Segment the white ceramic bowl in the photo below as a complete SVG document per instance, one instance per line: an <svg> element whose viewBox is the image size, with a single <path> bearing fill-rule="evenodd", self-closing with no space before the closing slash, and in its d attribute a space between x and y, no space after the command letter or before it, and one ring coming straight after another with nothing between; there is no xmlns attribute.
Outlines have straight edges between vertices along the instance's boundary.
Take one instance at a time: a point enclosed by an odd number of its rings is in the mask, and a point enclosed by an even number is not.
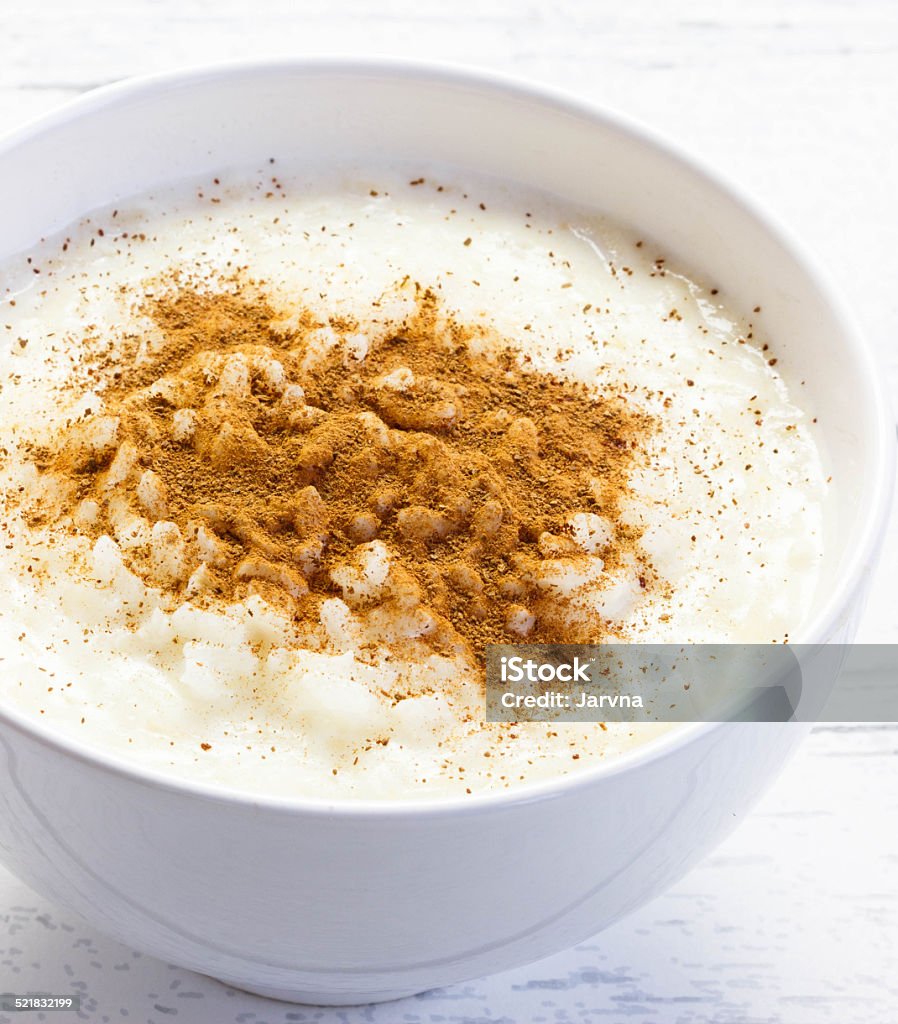
<svg viewBox="0 0 898 1024"><path fill-rule="evenodd" d="M0 711L0 856L25 881L133 947L254 991L317 1004L385 1000L521 964L583 939L664 890L730 830L774 776L803 732L799 726L764 724L683 726L663 740L569 779L470 800L388 805L331 805L311 800L257 799L159 776L52 735L10 711ZM734 302L748 308L760 301L786 377L808 381L802 392L813 405L835 482L827 515L826 564L815 614L795 640L847 639L853 632L891 496L893 434L873 364L849 315L804 252L750 202L673 148L620 118L556 94L469 71L392 62L304 61L225 66L134 81L98 91L14 135L0 145L0 257L22 249L91 208L165 182L273 156L284 162L438 161L536 186L603 209L663 244L670 254L719 281Z"/></svg>

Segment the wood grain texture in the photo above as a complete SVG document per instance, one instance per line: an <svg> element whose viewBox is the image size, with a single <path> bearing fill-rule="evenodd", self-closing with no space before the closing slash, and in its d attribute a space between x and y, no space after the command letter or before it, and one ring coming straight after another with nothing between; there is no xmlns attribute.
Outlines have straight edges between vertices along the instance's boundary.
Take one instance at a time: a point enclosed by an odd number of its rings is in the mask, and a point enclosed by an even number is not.
<svg viewBox="0 0 898 1024"><path fill-rule="evenodd" d="M889 0L679 1L562 0L548 5L516 0L440 3L429 0L338 0L316 5L285 0L81 0L7 0L0 9L0 131L5 131L91 87L133 74L223 58L335 52L442 59L488 67L564 87L651 123L748 188L814 249L853 302L861 322L880 354L894 395L898 393L898 249L893 238L898 216L898 5ZM0 990L48 989L84 993L84 1020L267 1024L271 1022L454 1022L597 1021L682 1024L894 1024L898 1018L898 727L818 728L763 803L712 856L665 896L586 944L527 968L383 1007L343 1011L318 1010L268 1003L133 953L30 892L23 884L0 870ZM898 605L893 596L898 564L898 528L894 521L860 634L863 641L898 642Z"/></svg>

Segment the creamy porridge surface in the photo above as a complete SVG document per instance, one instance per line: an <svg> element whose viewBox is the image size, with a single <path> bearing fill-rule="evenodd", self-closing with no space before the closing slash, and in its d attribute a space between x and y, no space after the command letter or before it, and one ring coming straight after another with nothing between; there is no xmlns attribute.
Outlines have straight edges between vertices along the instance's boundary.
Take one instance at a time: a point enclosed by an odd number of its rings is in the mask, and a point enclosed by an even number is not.
<svg viewBox="0 0 898 1024"><path fill-rule="evenodd" d="M38 718L44 726L165 771L248 791L333 798L393 799L476 794L580 770L658 736L667 725L483 724L483 644L518 641L783 642L808 613L820 564L824 476L799 385L778 374L775 340L763 337L763 310L733 311L719 292L672 265L657 242L540 195L438 173L385 171L300 178L269 164L263 171L191 183L102 210L0 267L3 570L0 574L0 701Z"/></svg>

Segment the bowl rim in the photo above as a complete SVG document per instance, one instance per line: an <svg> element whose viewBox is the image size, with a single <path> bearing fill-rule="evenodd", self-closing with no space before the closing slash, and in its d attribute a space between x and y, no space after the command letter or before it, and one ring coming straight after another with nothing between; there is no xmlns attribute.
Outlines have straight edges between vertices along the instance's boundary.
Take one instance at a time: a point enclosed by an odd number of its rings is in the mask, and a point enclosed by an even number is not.
<svg viewBox="0 0 898 1024"><path fill-rule="evenodd" d="M750 193L655 129L637 119L578 96L562 88L479 67L449 62L384 56L364 57L336 54L226 60L131 77L89 91L1 136L0 158L21 145L93 113L168 89L241 77L252 78L285 73L310 77L390 77L398 81L464 86L475 91L524 100L560 115L570 114L622 135L683 165L701 181L737 204L799 265L830 301L828 312L866 384L877 430L870 438L875 472L864 484L868 492L863 526L852 535L853 549L839 585L795 637L793 643L825 642L859 588L866 568L873 562L889 515L895 471L895 425L878 360L839 288L806 246ZM722 734L731 723L679 723L656 739L572 774L468 796L403 799L334 799L256 793L188 779L127 760L54 731L20 711L0 706L0 724L4 723L43 746L132 783L213 803L234 804L293 815L370 819L477 815L573 794L604 779L645 766L672 755L684 745L716 732ZM776 723L738 723L744 726L772 727Z"/></svg>

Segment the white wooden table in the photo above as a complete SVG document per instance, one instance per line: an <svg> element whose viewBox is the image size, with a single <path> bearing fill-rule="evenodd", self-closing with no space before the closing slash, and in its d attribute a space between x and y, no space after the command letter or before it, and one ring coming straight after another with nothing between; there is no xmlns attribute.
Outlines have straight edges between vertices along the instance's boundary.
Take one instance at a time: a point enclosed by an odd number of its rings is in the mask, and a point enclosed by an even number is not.
<svg viewBox="0 0 898 1024"><path fill-rule="evenodd" d="M0 132L91 87L131 74L227 57L332 52L430 57L481 65L560 85L639 117L664 130L753 191L819 253L852 297L898 396L898 131L898 5L891 0L678 0L479 1L335 0L310 6L294 0L20 0L0 0ZM530 967L385 1006L338 1011L273 1004L139 955L101 936L0 869L0 990L80 992L85 1020L201 1024L300 1022L535 1022L598 1021L670 1024L896 1024L898 1020L898 726L819 728L752 816L707 860L668 894L588 943ZM898 524L896 519L859 639L898 642Z"/></svg>

